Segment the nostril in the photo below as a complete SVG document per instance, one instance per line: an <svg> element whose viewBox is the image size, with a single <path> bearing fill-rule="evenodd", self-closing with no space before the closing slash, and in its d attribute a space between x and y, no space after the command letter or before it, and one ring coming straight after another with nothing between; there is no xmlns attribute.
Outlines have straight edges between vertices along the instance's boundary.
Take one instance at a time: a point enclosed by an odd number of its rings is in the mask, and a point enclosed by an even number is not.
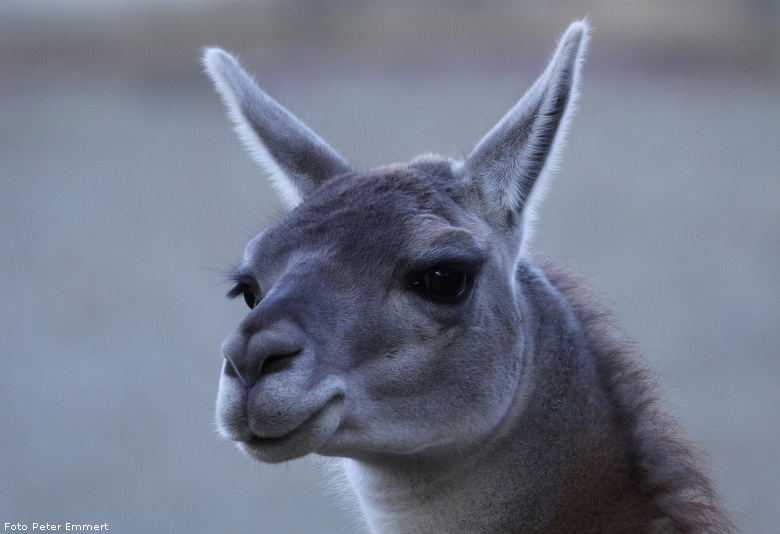
<svg viewBox="0 0 780 534"><path fill-rule="evenodd" d="M264 328L260 328L249 337L239 333L229 336L223 344L222 353L226 361L224 367L223 376L230 379L238 380L246 387L253 387L261 376L274 374L289 369L292 365L293 359L305 352L306 339L302 332L295 324L281 321Z"/></svg>
<svg viewBox="0 0 780 534"><path fill-rule="evenodd" d="M280 354L267 357L263 362L260 372L261 376L269 375L283 371L287 369L291 366L294 359L296 357L300 354L300 350L286 354Z"/></svg>
<svg viewBox="0 0 780 534"><path fill-rule="evenodd" d="M242 380L234 364L231 360L226 358L225 360L224 371L223 369L224 374L232 378Z"/></svg>

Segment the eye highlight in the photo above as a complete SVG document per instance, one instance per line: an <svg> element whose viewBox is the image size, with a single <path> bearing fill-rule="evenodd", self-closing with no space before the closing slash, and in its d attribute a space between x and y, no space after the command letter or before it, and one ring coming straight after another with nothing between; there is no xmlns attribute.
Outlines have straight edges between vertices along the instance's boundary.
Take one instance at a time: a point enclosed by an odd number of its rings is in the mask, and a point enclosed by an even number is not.
<svg viewBox="0 0 780 534"><path fill-rule="evenodd" d="M461 267L449 265L436 265L413 277L409 287L420 296L429 300L449 302L456 302L462 299L467 293L473 278L467 270Z"/></svg>

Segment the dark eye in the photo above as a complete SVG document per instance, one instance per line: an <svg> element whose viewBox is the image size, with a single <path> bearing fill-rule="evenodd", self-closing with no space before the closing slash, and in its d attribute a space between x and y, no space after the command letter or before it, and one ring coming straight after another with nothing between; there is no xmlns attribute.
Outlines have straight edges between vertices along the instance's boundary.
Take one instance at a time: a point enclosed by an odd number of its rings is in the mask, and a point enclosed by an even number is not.
<svg viewBox="0 0 780 534"><path fill-rule="evenodd" d="M243 297L246 303L250 309L254 309L258 302L258 300L254 293L247 287L243 287Z"/></svg>
<svg viewBox="0 0 780 534"><path fill-rule="evenodd" d="M421 296L432 299L443 300L454 300L465 294L469 284L469 277L467 272L460 268L441 265L429 269L422 274L422 276L413 281L410 288L418 292Z"/></svg>
<svg viewBox="0 0 780 534"><path fill-rule="evenodd" d="M233 299L242 296L249 308L252 309L257 305L260 299L252 289L250 286L240 281L236 286L231 289L226 295L229 299Z"/></svg>

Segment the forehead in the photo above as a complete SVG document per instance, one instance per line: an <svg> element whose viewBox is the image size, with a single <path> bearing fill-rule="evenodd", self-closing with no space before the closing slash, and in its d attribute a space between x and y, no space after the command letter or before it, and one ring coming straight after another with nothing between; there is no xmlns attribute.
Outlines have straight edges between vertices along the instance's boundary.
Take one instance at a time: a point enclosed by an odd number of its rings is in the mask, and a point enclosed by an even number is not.
<svg viewBox="0 0 780 534"><path fill-rule="evenodd" d="M310 252L327 255L342 262L353 260L358 264L367 266L390 255L397 256L424 246L438 235L456 228L467 228L472 221L459 202L462 192L448 162L426 162L363 173L358 173L337 177L325 183L301 205L272 227L252 241L247 247L246 261L254 264L271 262L285 258L291 254Z"/></svg>

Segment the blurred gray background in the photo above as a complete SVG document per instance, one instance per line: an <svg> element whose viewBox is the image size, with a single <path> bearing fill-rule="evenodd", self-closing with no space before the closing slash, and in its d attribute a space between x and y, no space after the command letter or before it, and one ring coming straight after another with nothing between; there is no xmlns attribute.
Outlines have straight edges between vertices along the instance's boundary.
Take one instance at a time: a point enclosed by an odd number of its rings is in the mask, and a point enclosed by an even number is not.
<svg viewBox="0 0 780 534"><path fill-rule="evenodd" d="M244 303L224 300L223 270L238 257L247 238L282 211L260 172L241 149L199 63L200 47L217 44L239 54L264 87L351 160L366 165L406 160L426 150L456 156L468 151L541 72L557 38L571 20L589 15L594 28L580 106L558 174L542 212L535 248L590 278L659 376L669 406L709 456L713 474L744 532L777 532L780 524L780 130L780 6L774 1L544 2L383 2L294 0L289 2L3 0L0 4L0 522L109 523L110 532L362 532L326 487L317 462L300 460L277 466L257 466L216 437L212 420L222 338L244 314Z"/></svg>

